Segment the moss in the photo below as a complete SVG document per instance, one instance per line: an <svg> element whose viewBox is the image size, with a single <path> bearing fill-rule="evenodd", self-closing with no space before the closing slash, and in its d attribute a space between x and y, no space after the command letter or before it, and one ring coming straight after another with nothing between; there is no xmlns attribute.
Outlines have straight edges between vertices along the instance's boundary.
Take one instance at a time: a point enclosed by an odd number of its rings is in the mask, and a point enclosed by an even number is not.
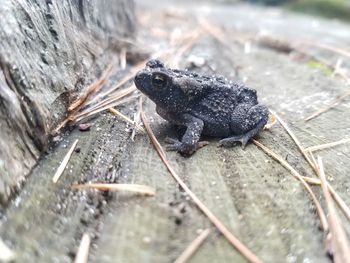
<svg viewBox="0 0 350 263"><path fill-rule="evenodd" d="M321 62L320 62L316 60L311 60L307 61L306 65L313 69L316 69L322 72L326 75L328 76L332 75L333 71L326 65Z"/></svg>

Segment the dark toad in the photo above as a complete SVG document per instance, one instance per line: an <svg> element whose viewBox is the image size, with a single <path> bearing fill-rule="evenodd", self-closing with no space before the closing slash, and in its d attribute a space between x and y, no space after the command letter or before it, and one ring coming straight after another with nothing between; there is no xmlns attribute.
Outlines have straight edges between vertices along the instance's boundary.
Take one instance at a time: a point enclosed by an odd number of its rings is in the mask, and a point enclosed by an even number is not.
<svg viewBox="0 0 350 263"><path fill-rule="evenodd" d="M211 76L201 75L194 72L166 68L163 63L158 60L151 60L146 64L146 68L137 73L134 80L136 87L150 98L156 105L156 110L159 115L170 122L174 124L187 127L181 141L173 139L168 139L169 146L167 150L175 150L183 154L188 155L192 154L199 148L207 143L199 141L201 135L211 136L225 138L220 141L220 145L227 146L240 142L244 148L248 141L260 131L268 121L268 110L266 106L258 104L257 95L255 90L236 83L230 82L220 76Z"/></svg>

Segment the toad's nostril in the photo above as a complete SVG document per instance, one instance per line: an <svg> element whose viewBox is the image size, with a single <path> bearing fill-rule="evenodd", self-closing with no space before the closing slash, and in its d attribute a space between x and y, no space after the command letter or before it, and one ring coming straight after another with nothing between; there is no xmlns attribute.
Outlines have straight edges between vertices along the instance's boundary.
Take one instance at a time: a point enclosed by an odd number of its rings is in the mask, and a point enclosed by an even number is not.
<svg viewBox="0 0 350 263"><path fill-rule="evenodd" d="M144 79L143 75L145 75L141 72L139 72L135 75L134 79L134 83L135 81L136 86L140 85L143 79Z"/></svg>

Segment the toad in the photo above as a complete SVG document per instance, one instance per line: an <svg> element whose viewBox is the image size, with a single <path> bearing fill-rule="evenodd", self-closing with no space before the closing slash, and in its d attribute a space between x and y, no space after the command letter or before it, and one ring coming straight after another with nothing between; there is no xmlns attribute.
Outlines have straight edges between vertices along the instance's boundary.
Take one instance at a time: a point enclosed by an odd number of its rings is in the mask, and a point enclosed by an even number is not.
<svg viewBox="0 0 350 263"><path fill-rule="evenodd" d="M159 115L169 122L187 128L181 140L167 138L166 141L170 145L166 149L177 151L185 155L190 155L209 142L200 141L201 135L217 137L222 138L219 143L223 146L231 146L239 142L244 148L249 140L257 134L262 129L268 120L268 111L267 107L258 103L256 90L247 87L228 80L221 76L213 75L201 75L197 73L184 70L172 69L168 68L159 60L152 59L148 61L145 68L137 73L134 79L136 87L156 104L156 110Z"/></svg>

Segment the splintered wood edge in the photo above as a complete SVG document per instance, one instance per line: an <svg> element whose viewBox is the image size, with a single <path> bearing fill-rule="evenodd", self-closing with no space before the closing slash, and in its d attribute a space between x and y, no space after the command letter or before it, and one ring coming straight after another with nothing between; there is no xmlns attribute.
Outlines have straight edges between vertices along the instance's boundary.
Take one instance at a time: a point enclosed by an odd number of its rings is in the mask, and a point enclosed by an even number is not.
<svg viewBox="0 0 350 263"><path fill-rule="evenodd" d="M233 235L223 223L218 219L214 213L209 210L205 205L190 189L185 183L178 175L168 161L165 153L157 139L154 134L150 126L147 118L145 114L141 108L141 118L143 122L146 129L148 135L151 141L159 156L165 165L172 176L202 212L210 221L222 234L233 247L239 252L249 261L255 263L262 263L262 261L251 251L237 238Z"/></svg>
<svg viewBox="0 0 350 263"><path fill-rule="evenodd" d="M204 242L206 240L210 233L210 229L208 228L207 228L198 235L189 245L183 252L174 262L175 263L185 263L189 261L190 259Z"/></svg>
<svg viewBox="0 0 350 263"><path fill-rule="evenodd" d="M79 140L77 139L76 139L69 150L65 156L63 160L59 166L52 180L54 182L52 183L57 183L57 182L64 171L67 165L74 150Z"/></svg>
<svg viewBox="0 0 350 263"><path fill-rule="evenodd" d="M77 253L75 258L74 263L87 263L88 261L88 257L91 240L91 238L88 233L84 233L81 240Z"/></svg>
<svg viewBox="0 0 350 263"><path fill-rule="evenodd" d="M81 184L73 185L72 188L75 189L93 189L102 190L119 191L123 191L134 192L140 194L151 196L155 196L155 190L149 186L136 184L112 184L96 183L93 183L89 184Z"/></svg>

